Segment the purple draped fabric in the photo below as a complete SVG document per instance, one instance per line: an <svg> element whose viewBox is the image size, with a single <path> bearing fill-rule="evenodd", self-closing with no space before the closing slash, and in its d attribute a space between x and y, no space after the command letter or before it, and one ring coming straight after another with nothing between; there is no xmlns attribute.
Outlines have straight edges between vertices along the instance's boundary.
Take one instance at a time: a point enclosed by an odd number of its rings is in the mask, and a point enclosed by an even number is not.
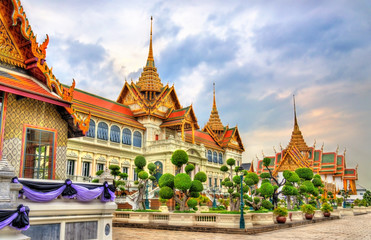
<svg viewBox="0 0 371 240"><path fill-rule="evenodd" d="M56 198L61 195L65 198L69 198L71 199L76 197L77 200L84 201L90 201L99 197L100 196L102 202L114 201L115 197L115 192L111 191L107 182L104 183L103 186L90 189L79 185L73 184L71 180L67 179L64 185L57 189L52 191L46 192L35 191L24 185L23 184L22 194L26 197L32 201L39 202L47 202L52 200ZM12 181L16 183L19 183L18 179L14 178ZM109 198L105 197L109 196Z"/></svg>
<svg viewBox="0 0 371 240"><path fill-rule="evenodd" d="M12 225L12 221L18 217L20 213L25 215L27 219L27 224L28 222L28 216L26 211L25 210L25 206L24 208L22 204L22 206L19 212L16 212L13 214L8 218L1 222L0 223L0 230L7 226L9 226L18 230L23 230L21 231L27 230L30 226L29 224L21 228L16 227ZM28 210L29 212L29 209Z"/></svg>
<svg viewBox="0 0 371 240"><path fill-rule="evenodd" d="M44 193L45 192L42 192L34 191L25 186L23 186L24 193L22 194L32 201L39 202L47 202L52 200L58 197L63 192L66 187L66 185L63 185L62 187L56 190Z"/></svg>

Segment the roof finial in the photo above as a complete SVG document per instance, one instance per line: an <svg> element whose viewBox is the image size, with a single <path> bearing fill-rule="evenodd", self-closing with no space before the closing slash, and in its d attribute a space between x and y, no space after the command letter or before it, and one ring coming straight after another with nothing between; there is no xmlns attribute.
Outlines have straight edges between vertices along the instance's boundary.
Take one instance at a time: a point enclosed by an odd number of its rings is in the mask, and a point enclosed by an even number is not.
<svg viewBox="0 0 371 240"><path fill-rule="evenodd" d="M153 52L152 45L152 26L153 18L151 15L151 22L150 37L149 52L147 62L148 64L148 61L153 61L154 64Z"/></svg>
<svg viewBox="0 0 371 240"><path fill-rule="evenodd" d="M215 83L213 83L213 109L216 109L216 105L215 90Z"/></svg>
<svg viewBox="0 0 371 240"><path fill-rule="evenodd" d="M297 122L296 109L295 99L295 95L293 95L294 110L294 127L297 127L298 126Z"/></svg>

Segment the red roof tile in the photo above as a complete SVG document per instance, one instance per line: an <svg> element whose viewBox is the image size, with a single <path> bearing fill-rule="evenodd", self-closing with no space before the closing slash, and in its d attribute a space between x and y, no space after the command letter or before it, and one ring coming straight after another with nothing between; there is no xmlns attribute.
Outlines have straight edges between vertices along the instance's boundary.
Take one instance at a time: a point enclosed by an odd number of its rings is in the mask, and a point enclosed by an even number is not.
<svg viewBox="0 0 371 240"><path fill-rule="evenodd" d="M109 119L136 127L144 129L144 126L135 119L132 112L129 107L124 105L83 91L78 89L75 89L73 97L73 104L74 108L81 111L90 112L94 115L100 116L100 117Z"/></svg>
<svg viewBox="0 0 371 240"><path fill-rule="evenodd" d="M12 73L6 72L0 69L0 85L2 86L2 90L23 96L28 97L42 101L48 102L56 105L65 106L69 106L70 104L48 90L46 86L36 80L34 81L32 77L28 78Z"/></svg>

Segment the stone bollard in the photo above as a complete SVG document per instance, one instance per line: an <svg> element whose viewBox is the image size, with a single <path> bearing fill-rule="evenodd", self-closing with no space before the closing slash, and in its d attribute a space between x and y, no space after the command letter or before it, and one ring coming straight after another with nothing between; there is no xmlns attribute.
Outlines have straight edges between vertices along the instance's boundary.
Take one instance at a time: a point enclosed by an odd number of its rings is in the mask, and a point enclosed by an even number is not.
<svg viewBox="0 0 371 240"><path fill-rule="evenodd" d="M11 183L11 179L15 176L14 168L10 165L4 156L2 160L0 160L0 209L5 210L15 210L18 206L17 202L18 200L18 192L22 189L22 185L18 183ZM31 238L21 234L21 231L11 228L7 226L0 230L0 240L4 239L9 240L30 240Z"/></svg>

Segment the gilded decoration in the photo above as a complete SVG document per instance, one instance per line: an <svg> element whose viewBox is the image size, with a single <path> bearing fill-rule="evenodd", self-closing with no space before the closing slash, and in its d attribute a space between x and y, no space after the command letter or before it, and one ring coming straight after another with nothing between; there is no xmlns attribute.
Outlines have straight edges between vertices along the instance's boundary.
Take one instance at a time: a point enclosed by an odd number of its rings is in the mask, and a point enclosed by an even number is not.
<svg viewBox="0 0 371 240"><path fill-rule="evenodd" d="M50 69L45 61L46 53L46 49L49 42L49 38L46 34L46 39L42 44L38 44L36 40L36 36L34 34L21 4L19 0L12 0L14 7L12 18L14 27L18 24L18 19L21 23L20 26L20 30L22 34L25 39L30 41L32 54L37 58L37 68L42 72L46 79L46 84L50 91L55 91L62 99L66 101L71 102L73 98L73 93L75 85L75 81L74 79L71 88L65 88L54 75L51 67ZM83 134L84 134L88 131L90 119L90 114L84 119L77 114L76 110L72 107L65 107L68 113L72 116L74 120L74 124L79 127ZM33 63L34 59L32 58L25 61L26 64Z"/></svg>
<svg viewBox="0 0 371 240"><path fill-rule="evenodd" d="M24 67L24 60L22 56L14 43L11 38L11 36L8 32L1 18L0 19L0 60L10 64L13 64L19 67Z"/></svg>
<svg viewBox="0 0 371 240"><path fill-rule="evenodd" d="M42 127L56 129L57 133L56 166L55 173L56 171L56 178L64 179L66 163L67 131L68 126L66 121L62 119L54 105L33 99L25 98L17 100L14 94L8 94L8 101L4 133L4 137L3 154L6 155L9 161L15 168L18 174L19 173L20 161L22 149L21 150L22 144L23 124L27 124Z"/></svg>

